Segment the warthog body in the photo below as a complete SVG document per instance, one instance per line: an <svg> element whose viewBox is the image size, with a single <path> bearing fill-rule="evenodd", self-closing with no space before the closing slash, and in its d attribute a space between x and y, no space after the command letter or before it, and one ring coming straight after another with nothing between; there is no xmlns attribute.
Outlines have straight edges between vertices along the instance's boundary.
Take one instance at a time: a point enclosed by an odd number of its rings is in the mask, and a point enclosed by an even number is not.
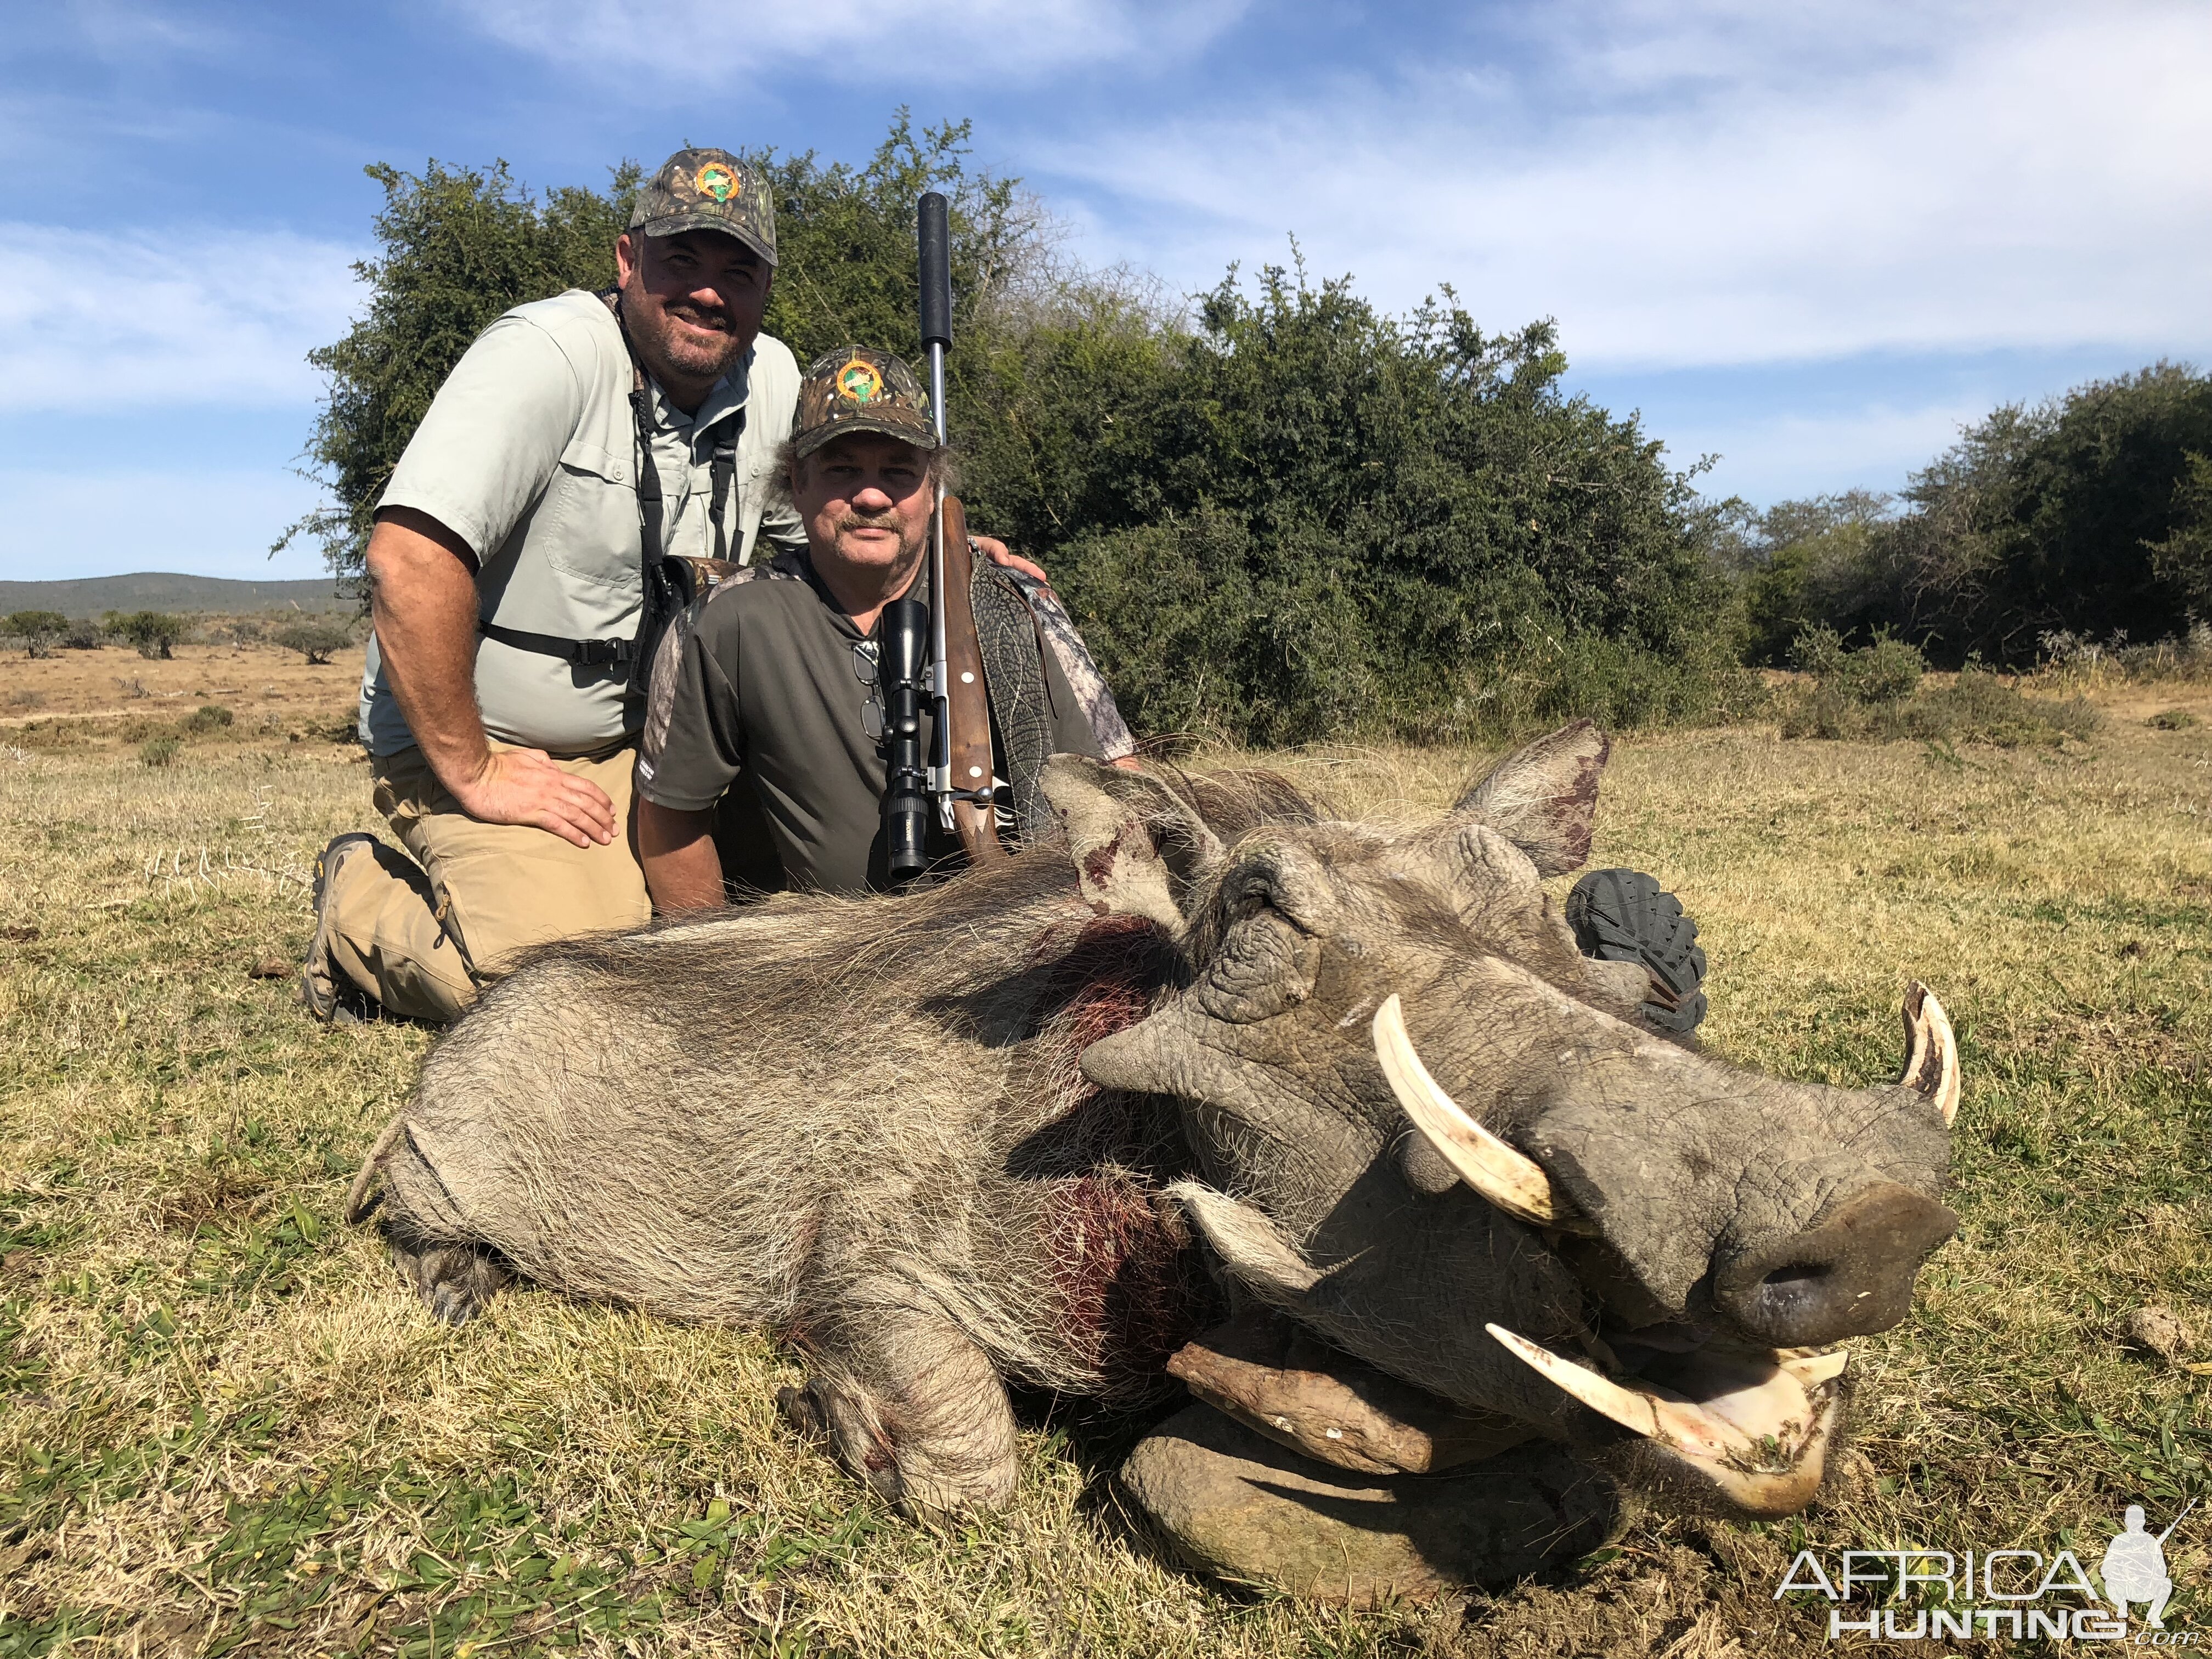
<svg viewBox="0 0 2212 1659"><path fill-rule="evenodd" d="M1605 739L1583 725L1511 756L1431 830L1401 834L1322 817L1283 784L1260 777L1166 780L1058 759L1047 781L1067 836L913 896L856 901L786 895L726 918L553 949L491 990L429 1056L417 1092L362 1174L383 1170L389 1237L423 1295L447 1317L466 1318L512 1269L574 1294L775 1331L807 1355L811 1408L847 1464L909 1511L1001 1503L1016 1468L1005 1379L1116 1398L1153 1388L1169 1356L1232 1301L1264 1303L1337 1350L1456 1407L1610 1455L1635 1427L1643 1460L1750 1511L1780 1512L1809 1498L1838 1407L1838 1361L1801 1351L1896 1322L1921 1260L1953 1227L1939 1200L1957 1079L1947 1029L1929 998L1904 1085L1846 1090L1786 1082L1699 1056L1643 1025L1644 970L1584 958L1540 881L1584 860Z"/></svg>

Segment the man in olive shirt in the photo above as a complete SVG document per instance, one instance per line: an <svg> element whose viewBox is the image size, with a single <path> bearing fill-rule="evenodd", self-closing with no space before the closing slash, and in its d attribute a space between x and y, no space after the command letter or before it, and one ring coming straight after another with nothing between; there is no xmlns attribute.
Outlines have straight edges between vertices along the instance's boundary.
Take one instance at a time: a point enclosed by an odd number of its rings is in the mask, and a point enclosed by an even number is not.
<svg viewBox="0 0 2212 1659"><path fill-rule="evenodd" d="M797 431L781 459L782 481L806 532L807 548L755 566L714 590L665 637L656 660L638 767L640 852L657 911L713 908L725 902L724 872L713 835L716 803L740 781L752 790L789 885L851 895L886 886L880 811L885 773L875 672L876 635L884 607L910 591L928 604L926 550L930 516L945 463L918 385L904 363L887 354L851 347L819 359L800 386ZM1042 730L1031 752L1069 751L1118 760L1131 750L1127 732L1048 589L990 569L984 577L1027 612L1014 635L1030 653L1003 676L988 676L1000 737L998 769L1020 789L1024 757L1007 758L1008 693L1024 678L1042 692ZM931 861L955 857L957 842L933 821Z"/></svg>

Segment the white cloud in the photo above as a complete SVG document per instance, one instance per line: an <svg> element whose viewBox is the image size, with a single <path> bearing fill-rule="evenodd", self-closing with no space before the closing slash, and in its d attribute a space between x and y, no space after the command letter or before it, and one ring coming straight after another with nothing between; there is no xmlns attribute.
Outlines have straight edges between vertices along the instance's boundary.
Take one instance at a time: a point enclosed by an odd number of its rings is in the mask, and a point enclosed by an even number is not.
<svg viewBox="0 0 2212 1659"><path fill-rule="evenodd" d="M1036 161L1109 192L1092 221L1125 226L1099 249L1203 284L1231 258L1267 257L1296 232L1316 271L1354 270L1364 291L1401 307L1447 281L1486 323L1557 314L1571 358L1610 368L1821 358L1881 349L1911 352L2100 343L2191 353L2212 343L2212 9L2167 0L2118 0L2093 9L2057 4L1811 7L1593 0L1524 15L1527 30L1476 62L1429 61L1383 82L1350 79L1255 115L1194 116L1043 141Z"/></svg>
<svg viewBox="0 0 2212 1659"><path fill-rule="evenodd" d="M322 501L318 487L282 469L176 471L153 465L88 472L0 469L0 580L53 580L145 569L264 580L318 576L325 571L319 552L298 544L272 562L266 550L284 529Z"/></svg>
<svg viewBox="0 0 2212 1659"><path fill-rule="evenodd" d="M1176 62L1189 57L1236 20L1249 0L943 0L922 10L897 13L870 0L811 0L811 3L730 6L682 13L646 0L450 0L453 9L479 29L509 46L562 62L633 78L640 70L665 73L675 52L690 76L806 62L840 83L884 86L891 102L915 82L970 83L1139 61Z"/></svg>
<svg viewBox="0 0 2212 1659"><path fill-rule="evenodd" d="M152 236L0 222L0 412L40 410L110 414L127 421L157 405L266 407L307 404L320 392L321 380L304 361L307 351L340 337L362 297L349 268L356 250L287 234L205 231Z"/></svg>

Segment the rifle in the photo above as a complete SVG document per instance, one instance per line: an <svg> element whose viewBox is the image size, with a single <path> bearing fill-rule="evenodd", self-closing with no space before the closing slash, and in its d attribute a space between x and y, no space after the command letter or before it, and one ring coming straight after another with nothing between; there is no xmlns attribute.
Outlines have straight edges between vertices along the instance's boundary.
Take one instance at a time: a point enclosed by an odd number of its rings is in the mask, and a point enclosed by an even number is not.
<svg viewBox="0 0 2212 1659"><path fill-rule="evenodd" d="M890 880L900 885L923 868L924 794L936 804L941 824L956 831L971 864L981 864L1006 856L997 834L988 689L972 604L973 560L962 504L939 485L932 514L929 550L932 608L907 599L885 608L880 666L886 718L887 787L884 807ZM949 256L949 204L941 192L923 195L918 207L921 335L929 356L931 410L939 445L946 442L945 357L952 338ZM933 719L927 774L919 769L918 675L914 673L921 627L930 629L928 694ZM894 670L906 677L895 701Z"/></svg>
<svg viewBox="0 0 2212 1659"><path fill-rule="evenodd" d="M2189 1512L2196 1506L2197 1500L2192 1498L2168 1528L2157 1535L2157 1541L2162 1547Z"/></svg>

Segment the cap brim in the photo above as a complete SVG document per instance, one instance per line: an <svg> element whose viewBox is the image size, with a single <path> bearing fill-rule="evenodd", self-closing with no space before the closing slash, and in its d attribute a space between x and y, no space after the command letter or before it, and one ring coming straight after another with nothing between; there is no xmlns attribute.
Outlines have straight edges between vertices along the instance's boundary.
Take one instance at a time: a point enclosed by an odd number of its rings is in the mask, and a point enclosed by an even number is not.
<svg viewBox="0 0 2212 1659"><path fill-rule="evenodd" d="M861 414L835 418L794 439L794 455L803 459L836 438L854 434L872 434L896 439L926 453L939 447L934 431Z"/></svg>
<svg viewBox="0 0 2212 1659"><path fill-rule="evenodd" d="M727 235L746 246L773 268L778 264L775 252L751 234L735 226L719 215L693 211L647 219L629 227L632 231L658 239L693 230L708 230Z"/></svg>

